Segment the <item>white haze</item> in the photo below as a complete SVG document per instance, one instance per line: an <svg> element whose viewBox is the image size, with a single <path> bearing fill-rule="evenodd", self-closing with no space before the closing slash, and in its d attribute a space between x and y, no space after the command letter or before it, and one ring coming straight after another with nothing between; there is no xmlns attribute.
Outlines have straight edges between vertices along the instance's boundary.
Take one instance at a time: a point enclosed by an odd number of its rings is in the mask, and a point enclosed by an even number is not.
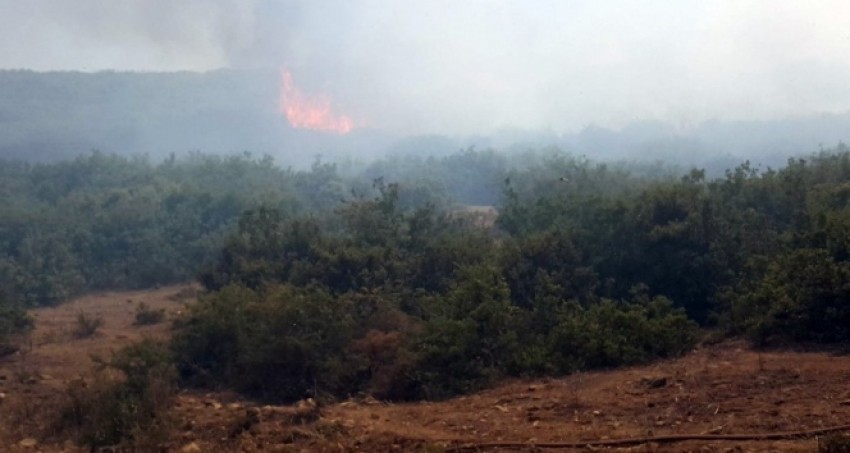
<svg viewBox="0 0 850 453"><path fill-rule="evenodd" d="M572 132L591 124L617 128L637 120L660 120L685 130L708 119L737 120L771 119L825 112L847 112L850 105L850 1L647 0L643 1L495 0L421 0L417 1L339 0L274 1L270 0L0 0L0 68L42 70L203 71L221 68L288 68L305 91L329 93L339 108L370 128L403 134L484 134L506 127Z"/></svg>

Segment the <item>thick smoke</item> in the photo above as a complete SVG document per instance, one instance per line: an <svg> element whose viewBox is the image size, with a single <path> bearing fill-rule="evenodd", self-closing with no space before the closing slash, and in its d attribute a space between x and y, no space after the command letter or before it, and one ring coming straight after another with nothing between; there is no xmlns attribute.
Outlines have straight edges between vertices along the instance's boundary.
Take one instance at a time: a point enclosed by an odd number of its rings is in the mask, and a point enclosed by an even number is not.
<svg viewBox="0 0 850 453"><path fill-rule="evenodd" d="M802 2L787 0L756 2L722 1L617 1L493 0L393 2L373 0L278 1L274 0L131 0L119 2L108 0L0 0L0 64L7 68L86 70L209 70L223 67L275 69L286 66L305 91L327 93L343 111L372 128L402 133L487 133L506 126L571 132L593 123L616 128L637 120L662 120L684 129L709 119L766 119L823 112L844 112L850 101L845 82L850 76L850 43L843 18L850 17L850 3L840 1Z"/></svg>

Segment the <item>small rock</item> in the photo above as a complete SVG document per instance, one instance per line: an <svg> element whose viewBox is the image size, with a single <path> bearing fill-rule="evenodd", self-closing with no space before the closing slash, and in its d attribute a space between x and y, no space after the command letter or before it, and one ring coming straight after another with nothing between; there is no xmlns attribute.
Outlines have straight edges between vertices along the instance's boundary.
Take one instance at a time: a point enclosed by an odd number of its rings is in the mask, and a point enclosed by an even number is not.
<svg viewBox="0 0 850 453"><path fill-rule="evenodd" d="M528 391L533 392L534 392L543 388L543 385L535 384L533 385L529 385L528 387Z"/></svg>
<svg viewBox="0 0 850 453"><path fill-rule="evenodd" d="M19 446L23 448L34 448L38 443L37 439L31 438L25 438L18 443Z"/></svg>
<svg viewBox="0 0 850 453"><path fill-rule="evenodd" d="M508 413L509 411L509 410L506 406L500 405L495 405L495 408L504 413Z"/></svg>
<svg viewBox="0 0 850 453"><path fill-rule="evenodd" d="M211 399L207 399L203 402L207 407L211 407L216 410L220 409L222 406L220 402Z"/></svg>
<svg viewBox="0 0 850 453"><path fill-rule="evenodd" d="M238 410L242 409L242 405L238 403L231 403L227 405L227 408L230 410Z"/></svg>
<svg viewBox="0 0 850 453"><path fill-rule="evenodd" d="M192 442L182 447L180 451L183 453L200 453L202 450L199 445L195 442Z"/></svg>
<svg viewBox="0 0 850 453"><path fill-rule="evenodd" d="M593 412L592 410L592 414L595 416L601 416L602 414L602 412L598 410L594 410Z"/></svg>

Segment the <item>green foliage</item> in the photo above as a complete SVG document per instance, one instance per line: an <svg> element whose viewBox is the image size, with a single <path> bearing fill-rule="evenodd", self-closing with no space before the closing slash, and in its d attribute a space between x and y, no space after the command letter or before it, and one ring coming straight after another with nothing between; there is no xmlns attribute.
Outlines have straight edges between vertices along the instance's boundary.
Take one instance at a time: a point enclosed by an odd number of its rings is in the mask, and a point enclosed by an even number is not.
<svg viewBox="0 0 850 453"><path fill-rule="evenodd" d="M72 333L75 338L82 339L89 338L95 335L100 328L104 323L103 317L97 316L93 316L84 312L79 312L76 317L76 321Z"/></svg>
<svg viewBox="0 0 850 453"><path fill-rule="evenodd" d="M477 389L503 377L554 374L642 363L687 352L695 344L698 326L718 326L730 334L748 333L760 342L778 338L796 341L843 342L850 340L850 239L850 151L841 146L833 152L789 161L785 168L760 170L746 163L711 181L697 168L677 179L662 171L630 173L623 166L600 164L558 153L533 157L509 170L507 158L470 149L441 159L387 159L365 169L359 179L340 176L336 165L316 161L308 172L281 171L269 159L194 157L153 166L143 160L128 160L98 154L53 166L0 166L9 177L0 187L9 215L0 219L0 293L10 300L52 304L86 288L142 286L183 279L202 266L201 281L210 292L194 305L176 333L173 346L181 379L194 385L228 386L271 401L366 392L392 399L440 398ZM497 229L464 222L443 197L463 195L464 201L492 202L496 184L503 182ZM406 175L407 181L385 182L385 175ZM476 191L483 180L495 186Z"/></svg>
<svg viewBox="0 0 850 453"><path fill-rule="evenodd" d="M662 297L650 299L644 293L627 302L616 302L604 299L585 308L575 305L564 307L548 339L548 345L554 358L552 362L557 372L568 372L596 368L638 364L657 357L675 357L688 351L696 342L697 324L688 319L682 309L674 309L670 301Z"/></svg>
<svg viewBox="0 0 850 453"><path fill-rule="evenodd" d="M158 444L165 442L175 422L168 413L176 390L176 380L170 352L167 345L150 340L145 340L139 343L125 347L106 359L96 358L97 372L94 381L90 383L80 380L71 383L66 392L68 400L60 415L62 426L75 430L81 443L94 449L107 446L125 446L136 450L151 451L161 448Z"/></svg>
<svg viewBox="0 0 850 453"><path fill-rule="evenodd" d="M23 309L12 306L0 299L0 357L17 350L13 341L16 336L29 332L33 326L33 320Z"/></svg>
<svg viewBox="0 0 850 453"><path fill-rule="evenodd" d="M770 264L762 280L735 299L729 315L734 326L753 335L760 343L776 337L800 341L811 341L832 343L850 341L850 307L847 303L850 292L850 263L836 260L824 249L799 249L782 256L775 262Z"/></svg>
<svg viewBox="0 0 850 453"><path fill-rule="evenodd" d="M295 211L300 199L309 200L312 195L298 193L296 180L312 178L311 172L298 173L276 167L270 158L257 159L247 154L228 157L218 157L192 154L180 160L172 158L155 165L143 158L128 158L94 152L71 161L51 164L31 165L0 161L0 174L4 175L0 198L0 293L30 306L56 304L87 290L147 287L192 279L201 267L214 261L222 243L243 212L264 206L287 215ZM322 177L340 179L333 172L321 169ZM319 209L330 210L337 204L322 204Z"/></svg>
<svg viewBox="0 0 850 453"><path fill-rule="evenodd" d="M160 323L165 319L165 309L153 309L143 302L137 306L135 316L134 325L142 326L145 325L152 325Z"/></svg>
<svg viewBox="0 0 850 453"><path fill-rule="evenodd" d="M174 342L179 361L181 374L187 379L196 383L224 382L246 392L274 400L291 400L305 397L317 389L338 392L345 388L345 382L351 369L345 365L346 359L344 349L351 337L354 326L352 316L353 308L340 301L335 300L325 291L318 289L299 290L289 286L269 287L262 293L240 286L227 286L218 293L204 298L193 308L190 320L177 334Z"/></svg>
<svg viewBox="0 0 850 453"><path fill-rule="evenodd" d="M438 298L431 304L429 316L420 335L412 346L418 360L416 369L417 381L421 382L423 397L436 398L464 392L480 387L503 375L507 365L518 348L518 330L522 326L515 321L520 309L511 305L509 289L498 269L491 266L472 266L458 270L458 278L444 297Z"/></svg>

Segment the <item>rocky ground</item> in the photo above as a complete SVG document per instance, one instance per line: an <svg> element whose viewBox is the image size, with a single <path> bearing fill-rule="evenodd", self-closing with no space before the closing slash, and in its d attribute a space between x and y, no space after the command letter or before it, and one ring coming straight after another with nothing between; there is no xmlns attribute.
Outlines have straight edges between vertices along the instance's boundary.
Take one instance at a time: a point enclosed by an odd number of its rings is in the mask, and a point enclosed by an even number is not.
<svg viewBox="0 0 850 453"><path fill-rule="evenodd" d="M584 446L582 450L615 449L626 451L815 451L827 434L810 434L774 439L719 439L724 435L794 433L850 424L850 357L822 352L777 351L759 352L738 341L700 347L685 357L627 369L583 373L556 379L508 382L486 391L446 401L392 404L366 398L319 405L309 400L290 406L268 406L231 393L186 391L177 396L172 436L160 449L174 452L355 451L568 451L553 444L640 438L636 442L618 447ZM149 326L133 325L137 304L144 302L154 309L164 309L169 320L180 315L196 290L188 285L147 291L97 294L57 307L33 310L37 327L20 353L0 359L0 443L5 451L80 451L67 436L52 427L68 383L90 375L92 354L105 354L147 336L166 338L170 322ZM77 338L74 334L80 312L104 319L104 324L92 338ZM676 436L701 435L702 439L670 438Z"/></svg>

